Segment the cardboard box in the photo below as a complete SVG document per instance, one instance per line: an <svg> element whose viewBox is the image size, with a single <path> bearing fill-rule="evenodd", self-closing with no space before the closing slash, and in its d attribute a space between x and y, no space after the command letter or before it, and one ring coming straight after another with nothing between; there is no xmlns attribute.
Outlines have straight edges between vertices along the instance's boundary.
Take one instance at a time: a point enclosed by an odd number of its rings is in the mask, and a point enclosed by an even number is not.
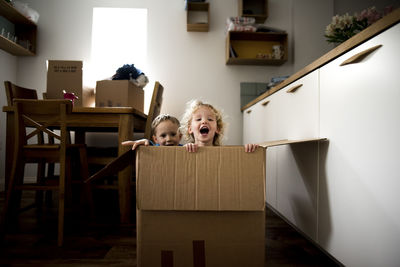
<svg viewBox="0 0 400 267"><path fill-rule="evenodd" d="M82 106L82 73L83 61L57 60L48 60L47 81L47 98L54 99L63 99L63 91L74 93L79 98L74 101L74 106Z"/></svg>
<svg viewBox="0 0 400 267"><path fill-rule="evenodd" d="M144 108L144 90L128 80L104 80L96 82L96 107L132 107L142 112L143 112Z"/></svg>
<svg viewBox="0 0 400 267"><path fill-rule="evenodd" d="M197 266L218 267L224 266L235 267L257 267L264 266L265 236L265 211L259 211L255 212L241 211L139 211L137 217L137 267L162 267L166 266L181 267L193 267Z"/></svg>
<svg viewBox="0 0 400 267"><path fill-rule="evenodd" d="M243 146L222 146L220 147L201 147L197 153L189 153L182 147L140 147L137 152L136 164L137 210L137 252L138 266L186 266L264 266L265 234L265 148L259 148L253 153L245 153Z"/></svg>
<svg viewBox="0 0 400 267"><path fill-rule="evenodd" d="M235 211L239 210L248 211L263 211L265 207L265 151L262 147L253 153L246 153L243 146L222 146L218 147L201 147L197 153L189 153L182 147L141 147L137 155L137 207L141 210L215 210Z"/></svg>

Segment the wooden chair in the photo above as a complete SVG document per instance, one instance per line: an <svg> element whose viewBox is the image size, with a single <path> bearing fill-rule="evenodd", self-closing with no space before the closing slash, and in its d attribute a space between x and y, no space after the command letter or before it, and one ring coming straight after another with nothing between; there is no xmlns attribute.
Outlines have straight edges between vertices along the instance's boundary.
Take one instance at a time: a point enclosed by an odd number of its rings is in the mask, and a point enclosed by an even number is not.
<svg viewBox="0 0 400 267"><path fill-rule="evenodd" d="M21 191L26 190L34 190L38 191L53 190L58 190L58 237L57 242L60 247L63 243L64 215L65 205L65 196L71 196L72 166L72 159L79 158L79 164L80 176L82 181L88 176L85 145L76 145L68 144L66 119L68 115L72 110L72 103L68 100L40 100L14 99L15 113L15 146L13 163L9 183L7 190L3 212L1 219L1 232L3 237L5 233L9 218L17 215L21 196ZM42 176L37 178L37 182L27 184L24 180L24 167L26 163L59 163L60 167L60 173L57 180L52 179ZM34 138L39 132L58 140L58 143L34 142ZM55 127L59 130L59 134L52 129Z"/></svg>
<svg viewBox="0 0 400 267"><path fill-rule="evenodd" d="M86 188L97 187L94 183L96 181L112 175L116 175L120 171L124 170L129 164L133 164L135 159L134 155L134 151L130 150L121 155L116 158L112 158L110 161L106 162L105 166L101 169L89 177L85 182L89 186ZM151 128L151 124L155 117L157 117L160 113L162 103L164 87L156 80L154 88L151 101L148 115L147 117L144 135L144 138L150 139L152 135ZM86 193L90 196L89 199L91 198L91 192L90 190ZM135 185L134 181L132 185ZM100 187L104 188L104 185ZM93 207L91 209L93 212ZM87 160L90 161L90 159ZM93 206L93 203L91 205Z"/></svg>
<svg viewBox="0 0 400 267"><path fill-rule="evenodd" d="M25 88L12 83L9 81L4 82L7 99L7 106L14 106L13 100L17 98L22 99L38 99L37 91L35 89ZM37 177L43 177L46 170L46 164L39 163L37 170ZM47 163L47 176L49 177L54 176L54 163ZM43 197L42 196L42 192L37 192L36 201L41 201ZM50 203L51 195L51 191L46 192L46 201ZM5 191L7 190L7 186L8 182L9 174L6 174L5 179ZM43 133L38 133L39 142L43 142ZM54 138L50 136L48 142L50 143L54 142ZM46 93L43 93L43 99L46 99Z"/></svg>
<svg viewBox="0 0 400 267"><path fill-rule="evenodd" d="M13 101L15 98L28 99L38 99L37 91L35 89L25 88L12 83L9 81L4 81L5 90L7 99L7 104L8 106L12 106L14 105ZM45 165L41 164L38 164L37 175L37 177L43 176L45 169ZM9 174L5 174L5 190L8 190L7 189ZM38 138L39 138L39 142L43 142L43 135L39 133Z"/></svg>
<svg viewBox="0 0 400 267"><path fill-rule="evenodd" d="M149 111L146 122L145 130L144 134L144 138L149 139L151 139L152 135L151 129L151 125L154 119L160 114L162 103L163 97L162 99L164 88L157 80L154 87L151 101Z"/></svg>
<svg viewBox="0 0 400 267"><path fill-rule="evenodd" d="M18 86L14 84L9 81L5 81L4 84L7 98L7 102L8 106L12 106L13 105L13 101L15 98L30 99L38 99L37 92L36 90L22 87Z"/></svg>
<svg viewBox="0 0 400 267"><path fill-rule="evenodd" d="M48 163L47 166L47 176L49 177L54 176L55 166L55 164L53 163ZM67 138L68 138L67 142L70 143L71 143L71 132L69 131L67 131ZM47 92L43 92L42 95L43 99L50 99L52 98L49 98ZM48 142L54 144L54 138L50 137L49 138Z"/></svg>

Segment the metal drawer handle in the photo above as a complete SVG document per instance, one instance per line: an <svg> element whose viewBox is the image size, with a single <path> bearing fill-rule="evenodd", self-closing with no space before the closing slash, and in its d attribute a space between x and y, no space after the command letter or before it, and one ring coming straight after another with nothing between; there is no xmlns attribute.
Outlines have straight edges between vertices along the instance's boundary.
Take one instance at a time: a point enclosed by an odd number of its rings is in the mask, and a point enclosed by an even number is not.
<svg viewBox="0 0 400 267"><path fill-rule="evenodd" d="M249 114L253 111L251 109L245 112L249 113L247 114Z"/></svg>
<svg viewBox="0 0 400 267"><path fill-rule="evenodd" d="M270 101L268 100L266 101L261 104L262 106L266 106Z"/></svg>
<svg viewBox="0 0 400 267"><path fill-rule="evenodd" d="M353 64L361 62L364 58L377 49L381 47L382 47L382 45L379 45L372 47L361 52L355 55L344 61L339 65L342 66L349 64Z"/></svg>
<svg viewBox="0 0 400 267"><path fill-rule="evenodd" d="M298 90L302 85L303 87L303 84L299 84L297 85L292 87L287 90L286 93L293 93Z"/></svg>

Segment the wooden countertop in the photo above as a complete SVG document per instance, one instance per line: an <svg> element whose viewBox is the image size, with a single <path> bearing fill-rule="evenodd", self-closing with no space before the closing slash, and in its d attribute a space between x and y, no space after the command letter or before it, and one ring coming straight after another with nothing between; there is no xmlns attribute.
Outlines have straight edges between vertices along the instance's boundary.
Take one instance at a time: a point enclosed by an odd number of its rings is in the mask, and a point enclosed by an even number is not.
<svg viewBox="0 0 400 267"><path fill-rule="evenodd" d="M241 108L241 112L242 111L255 104L270 95L271 95L286 86L304 76L316 69L324 65L345 53L355 47L375 36L392 26L396 24L400 21L400 7L390 13L367 28L341 44L313 62L291 76L276 86L271 88L266 92L247 104Z"/></svg>

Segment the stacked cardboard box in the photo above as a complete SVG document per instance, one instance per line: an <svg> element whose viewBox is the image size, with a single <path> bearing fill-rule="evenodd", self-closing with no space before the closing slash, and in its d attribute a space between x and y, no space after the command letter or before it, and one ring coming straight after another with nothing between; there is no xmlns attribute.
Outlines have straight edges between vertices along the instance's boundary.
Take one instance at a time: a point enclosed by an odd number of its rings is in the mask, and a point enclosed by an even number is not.
<svg viewBox="0 0 400 267"><path fill-rule="evenodd" d="M83 63L82 61L62 60L48 60L47 83L47 98L54 99L63 99L63 90L70 93L74 93L79 98L74 101L74 106L82 106L83 95L82 92L82 71Z"/></svg>
<svg viewBox="0 0 400 267"><path fill-rule="evenodd" d="M132 107L141 112L144 112L144 90L128 80L107 80L97 81L96 86L96 92L94 97L94 88L87 88L83 89L83 70L83 61L65 60L48 60L47 81L47 98L52 99L63 99L63 90L70 93L74 93L79 98L74 101L74 106L92 106L95 98L95 105L98 107Z"/></svg>
<svg viewBox="0 0 400 267"><path fill-rule="evenodd" d="M222 147L201 147L197 153L189 153L182 147L140 147L137 153L137 252L138 266L146 267L169 266L179 267L200 266L264 266L265 234L265 148L259 148L253 153L245 153L243 146L224 146Z"/></svg>
<svg viewBox="0 0 400 267"><path fill-rule="evenodd" d="M96 107L132 107L139 111L143 112L144 108L144 90L128 80L104 80L100 81L97 81L96 88Z"/></svg>

